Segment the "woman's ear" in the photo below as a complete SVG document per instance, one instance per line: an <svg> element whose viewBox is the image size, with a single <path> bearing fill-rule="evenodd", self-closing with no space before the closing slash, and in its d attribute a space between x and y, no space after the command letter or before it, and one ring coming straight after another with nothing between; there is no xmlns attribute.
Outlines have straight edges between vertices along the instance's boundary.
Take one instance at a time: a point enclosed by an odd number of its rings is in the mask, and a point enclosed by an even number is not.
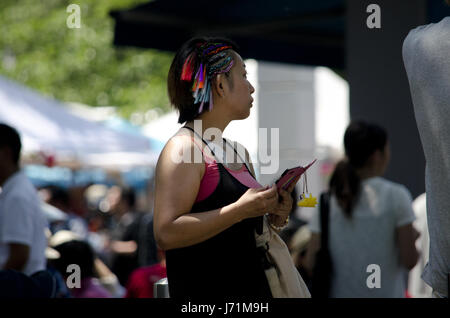
<svg viewBox="0 0 450 318"><path fill-rule="evenodd" d="M215 78L213 82L213 85L216 92L218 96L223 97L224 97L225 93L224 86L224 78L223 74L218 74Z"/></svg>

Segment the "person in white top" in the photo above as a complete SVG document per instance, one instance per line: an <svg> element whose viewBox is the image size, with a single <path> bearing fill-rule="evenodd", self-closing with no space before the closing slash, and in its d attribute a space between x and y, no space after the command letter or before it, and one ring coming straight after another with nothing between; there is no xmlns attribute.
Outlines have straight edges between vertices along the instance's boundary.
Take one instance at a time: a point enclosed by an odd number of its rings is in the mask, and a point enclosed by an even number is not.
<svg viewBox="0 0 450 318"><path fill-rule="evenodd" d="M20 137L15 129L5 124L0 124L0 185L1 189L0 198L0 270L12 269L31 275L46 268L45 250L47 246L47 240L45 233L47 222L41 207L40 200L35 189L19 167L19 160L21 148Z"/></svg>
<svg viewBox="0 0 450 318"><path fill-rule="evenodd" d="M406 273L416 265L418 255L414 242L418 234L412 226L415 216L412 207L412 198L406 187L382 178L390 158L387 134L384 129L376 125L360 121L350 123L345 133L344 140L346 158L337 164L330 181L329 228L329 248L332 264L332 269L330 297L363 298L375 297L398 298L405 297L406 289ZM314 213L309 225L312 235L306 258L306 269L312 274L315 263L315 256L320 247L320 213ZM367 284L368 279L375 284ZM378 268L378 276L368 277L373 274L377 275Z"/></svg>

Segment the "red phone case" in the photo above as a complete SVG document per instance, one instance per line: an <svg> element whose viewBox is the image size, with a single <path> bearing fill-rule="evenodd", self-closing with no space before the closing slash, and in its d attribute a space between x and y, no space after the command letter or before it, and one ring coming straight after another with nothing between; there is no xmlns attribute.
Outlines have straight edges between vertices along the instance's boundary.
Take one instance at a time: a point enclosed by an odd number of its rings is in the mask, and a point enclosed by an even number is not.
<svg viewBox="0 0 450 318"><path fill-rule="evenodd" d="M293 182L295 178L302 175L311 165L315 163L317 159L315 159L309 164L305 167L300 166L288 169L287 168L276 182L277 187L278 189L283 188L284 190L289 187L289 185Z"/></svg>

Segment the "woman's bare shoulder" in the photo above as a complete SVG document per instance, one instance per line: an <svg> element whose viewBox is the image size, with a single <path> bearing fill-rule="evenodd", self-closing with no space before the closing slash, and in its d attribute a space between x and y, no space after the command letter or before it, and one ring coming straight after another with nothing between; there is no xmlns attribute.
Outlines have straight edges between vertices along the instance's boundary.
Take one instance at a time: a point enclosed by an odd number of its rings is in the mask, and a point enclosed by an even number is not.
<svg viewBox="0 0 450 318"><path fill-rule="evenodd" d="M200 174L204 173L204 163L201 151L190 133L181 129L169 139L160 154L156 168L157 172L165 171L166 173L172 171L179 171L185 169L192 169L197 170Z"/></svg>

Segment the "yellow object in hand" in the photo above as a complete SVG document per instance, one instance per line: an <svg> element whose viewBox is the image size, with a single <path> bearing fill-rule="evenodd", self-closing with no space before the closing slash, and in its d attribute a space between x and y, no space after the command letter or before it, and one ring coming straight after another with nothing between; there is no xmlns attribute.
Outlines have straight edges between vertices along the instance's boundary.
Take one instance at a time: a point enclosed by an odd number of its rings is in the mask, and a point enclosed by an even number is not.
<svg viewBox="0 0 450 318"><path fill-rule="evenodd" d="M315 207L317 204L317 198L312 196L312 194L310 194L309 197L303 196L302 195L303 199L297 202L297 206L304 207Z"/></svg>

